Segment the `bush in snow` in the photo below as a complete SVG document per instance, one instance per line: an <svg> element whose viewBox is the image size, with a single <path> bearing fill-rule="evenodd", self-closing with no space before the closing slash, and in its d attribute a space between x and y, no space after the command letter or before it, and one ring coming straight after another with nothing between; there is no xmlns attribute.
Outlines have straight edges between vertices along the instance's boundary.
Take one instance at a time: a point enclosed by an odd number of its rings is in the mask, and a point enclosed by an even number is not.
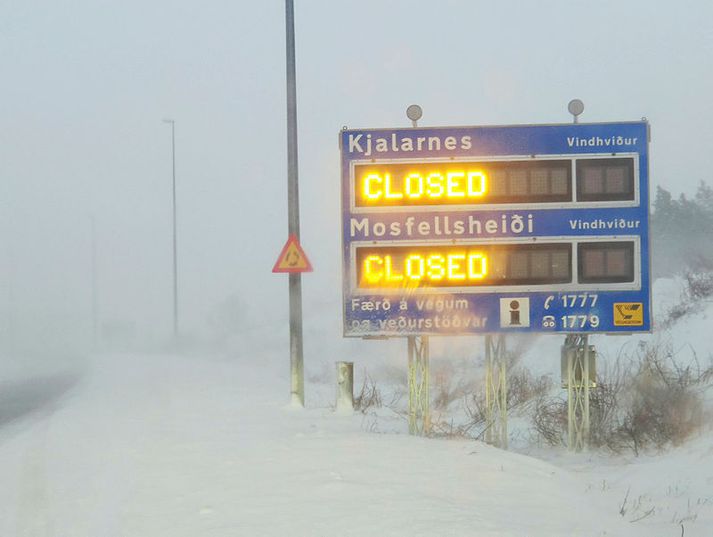
<svg viewBox="0 0 713 537"><path fill-rule="evenodd" d="M668 310L666 318L663 321L663 327L670 326L686 315L699 309L702 301L713 298L713 261L703 257L699 256L684 273L683 288L681 295L680 302Z"/></svg>
<svg viewBox="0 0 713 537"><path fill-rule="evenodd" d="M365 413L371 409L381 408L383 403L381 391L380 390L368 374L365 374L362 386L359 392L354 398L354 406L355 410Z"/></svg>
<svg viewBox="0 0 713 537"><path fill-rule="evenodd" d="M567 435L567 402L559 397L550 397L542 396L536 400L532 416L532 423L536 435L546 443L553 446L565 444Z"/></svg>
<svg viewBox="0 0 713 537"><path fill-rule="evenodd" d="M614 367L601 373L598 377L598 386L590 391L590 446L603 447L615 452L630 450L638 455L641 450L653 447L660 449L668 446L681 444L704 424L703 392L713 382L713 365L702 368L695 359L692 364L684 365L677 361L670 345L646 345L642 344L634 357L620 358ZM567 402L559 397L542 397L537 401L532 418L534 430L541 439L552 445L564 444L567 430Z"/></svg>
<svg viewBox="0 0 713 537"><path fill-rule="evenodd" d="M535 377L527 368L519 367L507 373L507 406L508 410L517 409L526 406L530 403L547 394L552 389L552 382L550 377L544 376Z"/></svg>
<svg viewBox="0 0 713 537"><path fill-rule="evenodd" d="M713 188L701 181L693 197L682 194L676 199L672 194L661 187L657 187L654 197L653 210L651 221L652 256L654 277L669 276L680 273L684 267L693 265L702 252L713 252Z"/></svg>
<svg viewBox="0 0 713 537"><path fill-rule="evenodd" d="M483 438L487 426L486 413L485 388L481 385L477 385L460 380L456 382L451 379L447 381L437 380L435 396L433 400L435 412L432 416L432 436L475 438ZM508 412L526 411L535 400L550 391L552 384L550 378L546 376L536 377L527 369L523 367L508 368L507 393L507 406ZM454 401L459 397L461 415L458 419L452 418L452 412L444 412ZM509 357L511 363L517 360Z"/></svg>
<svg viewBox="0 0 713 537"><path fill-rule="evenodd" d="M692 300L697 301L713 297L713 261L704 257L699 257L689 270L685 273L686 285L686 294Z"/></svg>
<svg viewBox="0 0 713 537"><path fill-rule="evenodd" d="M628 388L624 394L619 417L620 423L617 432L621 442L638 454L640 449L650 446L660 448L670 445L679 445L702 426L704 417L702 392L710 383L713 378L713 365L703 370L697 362L684 366L676 360L670 345L664 348L644 346L634 373L628 384Z"/></svg>
<svg viewBox="0 0 713 537"><path fill-rule="evenodd" d="M446 412L453 403L460 402L469 394L474 392L477 387L473 379L472 365L466 361L441 360L432 365L431 372L430 389L432 410L439 412Z"/></svg>

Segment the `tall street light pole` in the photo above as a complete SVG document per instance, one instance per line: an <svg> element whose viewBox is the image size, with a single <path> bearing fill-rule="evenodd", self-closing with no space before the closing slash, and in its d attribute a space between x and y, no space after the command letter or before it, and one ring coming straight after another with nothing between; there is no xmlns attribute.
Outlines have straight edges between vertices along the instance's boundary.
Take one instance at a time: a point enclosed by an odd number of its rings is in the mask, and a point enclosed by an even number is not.
<svg viewBox="0 0 713 537"><path fill-rule="evenodd" d="M172 119L165 119L162 121L171 125L172 157L172 205L173 257L173 321L174 343L178 338L178 291L177 268L177 253L176 198L176 175L175 152L175 121Z"/></svg>
<svg viewBox="0 0 713 537"><path fill-rule="evenodd" d="M299 240L300 233L299 216L298 173L296 88L294 11L293 0L286 0L286 79L287 109L288 197L288 233L295 236ZM290 350L291 378L291 401L294 406L304 407L304 379L303 354L301 273L289 273Z"/></svg>

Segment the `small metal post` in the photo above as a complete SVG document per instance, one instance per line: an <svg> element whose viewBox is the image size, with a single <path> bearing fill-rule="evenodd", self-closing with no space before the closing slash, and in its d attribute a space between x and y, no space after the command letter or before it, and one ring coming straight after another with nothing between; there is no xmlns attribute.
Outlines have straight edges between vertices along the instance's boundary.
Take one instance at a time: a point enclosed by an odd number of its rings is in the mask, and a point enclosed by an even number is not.
<svg viewBox="0 0 713 537"><path fill-rule="evenodd" d="M343 413L350 413L354 410L353 391L353 362L340 361L336 363L337 384L336 401L336 411Z"/></svg>
<svg viewBox="0 0 713 537"><path fill-rule="evenodd" d="M409 393L409 433L413 435L427 436L430 430L430 408L429 381L430 374L429 367L429 342L427 336L408 336L408 371Z"/></svg>
<svg viewBox="0 0 713 537"><path fill-rule="evenodd" d="M503 449L508 449L507 410L507 363L505 340L504 334L497 335L495 343L493 336L489 334L485 336L486 356L486 420L485 439L487 443Z"/></svg>

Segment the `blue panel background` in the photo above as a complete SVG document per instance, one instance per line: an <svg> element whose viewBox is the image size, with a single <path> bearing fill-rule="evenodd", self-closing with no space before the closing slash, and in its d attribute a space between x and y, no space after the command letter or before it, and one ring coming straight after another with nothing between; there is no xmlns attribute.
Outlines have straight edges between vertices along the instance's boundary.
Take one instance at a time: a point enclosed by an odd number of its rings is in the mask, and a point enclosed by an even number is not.
<svg viewBox="0 0 713 537"><path fill-rule="evenodd" d="M427 128L362 130L344 130L339 134L342 153L342 212L344 295L344 334L348 336L486 333L504 331L555 332L594 332L623 333L651 330L648 216L649 199L648 170L648 125L644 122L619 123ZM453 239L468 241L482 239L504 239L516 237L560 237L639 236L641 247L641 289L633 291L597 291L594 287L581 289L598 295L596 307L562 308L561 295L574 293L525 292L474 294L437 290L427 297L422 294L352 295L349 283L354 267L350 255L352 242L367 240L386 245L393 240L417 243L423 241ZM594 154L609 155L633 152L639 156L639 205L632 207L543 208L531 209L519 207L500 210L465 210L449 207L426 211L416 206L407 211L350 212L349 170L352 160L460 158ZM466 220L471 216L482 222L492 218L500 223L503 215L509 220L513 215L532 216L533 230L515 234L510 231L490 233L451 235L432 233L377 237L360 233L350 237L350 219L368 218L371 226L378 221L387 227L396 222L403 226L410 215L433 223L437 217L442 228L446 216L451 224L456 220ZM398 144L405 139L438 136L442 141L449 137L455 137L458 147L448 151L443 145L439 151L395 151L390 147L384 152L375 152L375 141L380 137ZM530 326L501 328L500 323L500 298L525 297L530 300ZM645 312L642 326L613 326L614 303L641 303ZM427 310L424 301L430 297L433 301L466 300L467 312ZM568 327L561 324L564 315L597 315L600 326ZM573 229L570 220L623 222L625 228ZM389 299L390 309L367 310L353 307L352 299L383 303L385 296ZM363 152L349 152L349 137L358 137ZM471 137L471 147L465 150L459 146L463 136ZM366 155L366 139L372 139L372 154ZM555 327L542 320L546 315L555 317ZM639 221L638 227L625 227L628 222ZM574 139L584 141L587 145L570 143ZM550 295L549 309L544 309L545 302Z"/></svg>

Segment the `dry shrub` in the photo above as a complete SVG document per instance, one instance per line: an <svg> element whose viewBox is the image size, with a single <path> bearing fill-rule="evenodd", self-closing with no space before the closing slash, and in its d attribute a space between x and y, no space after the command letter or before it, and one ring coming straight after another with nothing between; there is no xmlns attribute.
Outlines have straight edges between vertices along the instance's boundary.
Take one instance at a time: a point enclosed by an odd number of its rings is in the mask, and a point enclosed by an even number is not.
<svg viewBox="0 0 713 537"><path fill-rule="evenodd" d="M474 390L473 381L469 377L467 369L463 363L441 362L432 370L430 385L431 405L430 436L445 438L470 438L472 426L466 418L465 422L462 418L454 419L448 415L459 414L459 410L453 408L455 402L462 406L467 399L469 394Z"/></svg>
<svg viewBox="0 0 713 537"><path fill-rule="evenodd" d="M631 363L619 356L612 367L607 367L606 361L597 376L597 387L590 390L590 446L604 447L616 452L621 451L619 430L621 425L622 394L628 389L634 375Z"/></svg>
<svg viewBox="0 0 713 537"><path fill-rule="evenodd" d="M487 420L487 408L485 394L482 388L476 391L473 387L459 382L454 389L451 385L449 391L441 389L440 401L450 403L457 393L460 399L465 418L457 421L453 420L433 420L432 425L432 435L441 437L454 438L471 438L482 439L488 425ZM551 388L551 380L548 376L535 377L526 368L516 368L508 373L508 381L507 406L508 410L524 407L538 398L544 396ZM433 401L440 400L438 395Z"/></svg>
<svg viewBox="0 0 713 537"><path fill-rule="evenodd" d="M713 268L707 267L703 270L693 271L688 271L685 276L687 292L691 299L696 301L708 298L713 296Z"/></svg>
<svg viewBox="0 0 713 537"><path fill-rule="evenodd" d="M521 407L532 401L536 400L549 392L552 386L551 378L547 376L534 377L527 368L520 367L508 372L507 385L507 406L508 410Z"/></svg>
<svg viewBox="0 0 713 537"><path fill-rule="evenodd" d="M354 409L365 414L369 409L376 408L381 408L383 404L382 396L381 392L369 375L365 374L363 382L360 391L354 399Z"/></svg>
<svg viewBox="0 0 713 537"><path fill-rule="evenodd" d="M454 438L483 439L487 424L486 419L485 395L478 393L471 393L462 397L463 410L466 418L456 421L452 419L448 420L436 419L431 421L431 436L437 437Z"/></svg>
<svg viewBox="0 0 713 537"><path fill-rule="evenodd" d="M532 420L535 432L549 445L564 445L567 433L567 403L563 399L556 397L543 397L537 399L532 416Z"/></svg>
<svg viewBox="0 0 713 537"><path fill-rule="evenodd" d="M669 445L680 445L704 424L704 412L702 392L710 383L713 378L713 365L703 370L696 359L692 364L684 365L677 362L670 346L662 348L658 347L643 347L635 372L623 397L624 403L617 432L620 442L630 448L637 454L643 448L650 446L661 448Z"/></svg>
<svg viewBox="0 0 713 537"><path fill-rule="evenodd" d="M701 368L696 358L690 365L683 365L677 361L670 345L641 345L636 356L617 359L616 366L599 374L597 387L590 391L590 445L620 452L629 449L638 455L642 449L653 447L659 449L672 445L680 445L704 424L703 390L713 382L713 365ZM567 402L559 397L542 397L537 400L533 414L533 426L540 438L552 445L563 444L567 431Z"/></svg>
<svg viewBox="0 0 713 537"><path fill-rule="evenodd" d="M457 423L452 419L450 420L439 420L431 423L431 426L429 436L437 438L448 438L452 439L457 438L473 438L479 436L473 434L474 426L473 422Z"/></svg>
<svg viewBox="0 0 713 537"><path fill-rule="evenodd" d="M662 323L662 328L668 328L683 317L695 311L695 305L691 302L685 300L669 308L666 312L665 318Z"/></svg>
<svg viewBox="0 0 713 537"><path fill-rule="evenodd" d="M434 409L443 411L447 410L452 403L463 399L472 388L471 384L464 377L463 373L455 370L454 366L449 363L443 363L437 370L432 373L432 377L430 389L432 395L431 400Z"/></svg>
<svg viewBox="0 0 713 537"><path fill-rule="evenodd" d="M713 261L700 255L691 263L691 267L687 269L684 274L684 284L679 303L669 308L663 321L663 327L668 327L672 325L681 318L700 309L701 301L708 299L713 297Z"/></svg>

